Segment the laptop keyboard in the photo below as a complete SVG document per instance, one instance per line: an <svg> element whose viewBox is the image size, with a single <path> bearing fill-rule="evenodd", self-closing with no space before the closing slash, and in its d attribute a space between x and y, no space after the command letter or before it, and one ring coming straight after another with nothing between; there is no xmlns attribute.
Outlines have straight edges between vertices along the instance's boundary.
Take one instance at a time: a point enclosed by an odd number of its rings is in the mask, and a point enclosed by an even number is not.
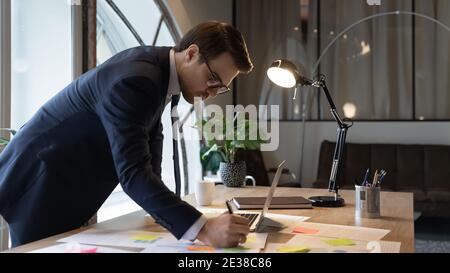
<svg viewBox="0 0 450 273"><path fill-rule="evenodd" d="M254 213L252 214L238 214L238 215L246 218L250 221L249 224L250 227L257 218L259 214L254 214Z"/></svg>

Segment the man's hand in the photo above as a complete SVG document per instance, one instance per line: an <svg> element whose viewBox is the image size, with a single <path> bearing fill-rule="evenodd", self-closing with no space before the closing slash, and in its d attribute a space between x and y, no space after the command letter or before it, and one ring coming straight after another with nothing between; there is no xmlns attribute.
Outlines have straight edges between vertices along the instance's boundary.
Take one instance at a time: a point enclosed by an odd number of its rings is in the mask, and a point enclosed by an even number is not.
<svg viewBox="0 0 450 273"><path fill-rule="evenodd" d="M223 248L236 247L240 243L246 243L246 238L249 232L249 220L243 217L237 215L229 214L228 212L223 214L218 217L208 219L206 223L200 231L197 237L197 239L210 246Z"/></svg>

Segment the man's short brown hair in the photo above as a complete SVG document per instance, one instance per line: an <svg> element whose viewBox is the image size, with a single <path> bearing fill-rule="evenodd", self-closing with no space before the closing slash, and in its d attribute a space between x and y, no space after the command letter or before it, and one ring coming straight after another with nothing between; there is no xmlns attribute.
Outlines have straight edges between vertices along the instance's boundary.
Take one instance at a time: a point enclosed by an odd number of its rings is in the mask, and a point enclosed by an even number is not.
<svg viewBox="0 0 450 273"><path fill-rule="evenodd" d="M254 68L249 55L246 44L242 35L235 27L227 23L214 21L202 23L196 26L187 33L175 47L175 52L180 52L188 48L190 45L195 44L199 47L200 52L206 60L211 60L225 52L229 52L233 59L236 66L241 73L248 73Z"/></svg>

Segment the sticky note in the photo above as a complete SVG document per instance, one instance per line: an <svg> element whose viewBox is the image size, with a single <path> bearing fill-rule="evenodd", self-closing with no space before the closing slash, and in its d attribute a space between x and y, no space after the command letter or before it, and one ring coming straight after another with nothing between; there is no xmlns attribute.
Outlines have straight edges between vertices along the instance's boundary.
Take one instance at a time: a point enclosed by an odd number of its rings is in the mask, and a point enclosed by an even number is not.
<svg viewBox="0 0 450 273"><path fill-rule="evenodd" d="M255 243L257 240L256 236L254 235L248 235L246 241L246 243Z"/></svg>
<svg viewBox="0 0 450 273"><path fill-rule="evenodd" d="M239 246L238 247L232 248L227 248L223 249L224 251L229 252L242 252L250 249L250 248Z"/></svg>
<svg viewBox="0 0 450 273"><path fill-rule="evenodd" d="M277 249L278 254L279 253L307 253L311 250L307 247L301 246L284 246Z"/></svg>
<svg viewBox="0 0 450 273"><path fill-rule="evenodd" d="M306 228L302 227L296 227L293 231L293 233L311 234L315 234L319 232L319 230Z"/></svg>
<svg viewBox="0 0 450 273"><path fill-rule="evenodd" d="M80 253L97 253L98 248L90 248L86 249L82 249L81 248Z"/></svg>
<svg viewBox="0 0 450 273"><path fill-rule="evenodd" d="M325 240L326 243L332 246L351 246L356 244L351 240L349 239L339 238L337 239L329 240Z"/></svg>
<svg viewBox="0 0 450 273"><path fill-rule="evenodd" d="M138 234L140 235L136 235L132 237L133 240L138 241L154 241L160 238L160 237L155 235L149 234Z"/></svg>
<svg viewBox="0 0 450 273"><path fill-rule="evenodd" d="M215 248L207 246L203 246L191 245L193 246L188 246L185 248L189 251L208 252L215 252Z"/></svg>

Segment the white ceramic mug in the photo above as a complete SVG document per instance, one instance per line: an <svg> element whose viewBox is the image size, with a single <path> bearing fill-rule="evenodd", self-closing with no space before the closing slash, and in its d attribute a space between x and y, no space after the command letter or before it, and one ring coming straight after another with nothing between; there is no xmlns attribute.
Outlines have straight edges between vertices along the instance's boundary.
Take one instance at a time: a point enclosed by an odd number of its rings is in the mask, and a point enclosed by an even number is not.
<svg viewBox="0 0 450 273"><path fill-rule="evenodd" d="M202 206L206 206L211 205L214 198L215 186L215 181L210 181L204 180L197 183L196 182L195 194L196 200L198 205Z"/></svg>

